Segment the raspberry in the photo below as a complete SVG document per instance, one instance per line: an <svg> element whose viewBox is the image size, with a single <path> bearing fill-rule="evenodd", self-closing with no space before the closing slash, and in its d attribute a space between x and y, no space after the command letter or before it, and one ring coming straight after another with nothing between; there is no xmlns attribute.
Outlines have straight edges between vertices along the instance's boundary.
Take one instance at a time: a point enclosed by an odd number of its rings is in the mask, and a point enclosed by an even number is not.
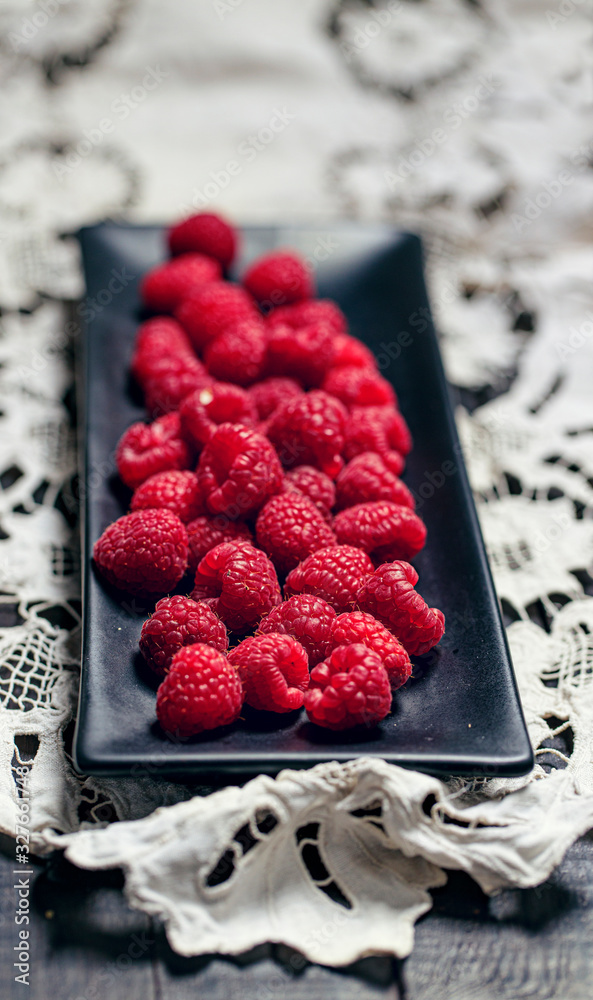
<svg viewBox="0 0 593 1000"><path fill-rule="evenodd" d="M377 372L363 367L345 366L338 368L333 368L327 375L322 385L323 390L339 399L348 408L355 406L372 406L395 405L396 397L392 385Z"/></svg>
<svg viewBox="0 0 593 1000"><path fill-rule="evenodd" d="M135 489L148 478L158 472L176 469L187 469L191 464L192 456L190 446L180 437L180 421L177 413L170 413L156 420L151 425L139 422L132 425L124 432L117 446L116 453L116 461L119 474L124 483L131 489Z"/></svg>
<svg viewBox="0 0 593 1000"><path fill-rule="evenodd" d="M355 505L338 513L334 520L334 529L339 543L356 546L368 552L378 563L397 559L411 559L423 548L426 538L426 527L420 518L407 507L403 507L390 501L374 501Z"/></svg>
<svg viewBox="0 0 593 1000"><path fill-rule="evenodd" d="M416 570L405 561L382 564L364 583L358 592L358 602L361 609L368 612L384 624L400 641L410 655L423 655L441 640L445 628L444 614L436 608L429 608L423 598L413 589L419 578Z"/></svg>
<svg viewBox="0 0 593 1000"><path fill-rule="evenodd" d="M364 452L351 460L338 477L336 484L336 508L340 510L365 502L383 500L389 500L399 505L415 509L415 499L403 482L393 474L379 455L371 452Z"/></svg>
<svg viewBox="0 0 593 1000"><path fill-rule="evenodd" d="M210 374L216 378L243 386L248 386L259 379L263 373L266 356L266 341L264 323L257 317L248 320L244 320L227 329L207 345L204 354L204 362Z"/></svg>
<svg viewBox="0 0 593 1000"><path fill-rule="evenodd" d="M356 338L344 333L334 337L334 352L333 368L353 367L362 368L375 371L377 367L375 357L368 347Z"/></svg>
<svg viewBox="0 0 593 1000"><path fill-rule="evenodd" d="M190 342L182 328L173 319L166 317L156 317L142 324L137 331L134 354L131 363L131 370L134 377L141 386L151 378L163 371L171 370L178 371L184 367L188 359L194 357Z"/></svg>
<svg viewBox="0 0 593 1000"><path fill-rule="evenodd" d="M336 495L334 484L326 474L311 466L302 465L286 473L284 483L285 489L297 491L310 499L318 508L327 521L331 518L330 512L335 503Z"/></svg>
<svg viewBox="0 0 593 1000"><path fill-rule="evenodd" d="M378 655L387 672L392 692L401 686L410 678L412 667L408 654L402 645L388 629L371 615L361 611L354 611L338 616L333 623L332 634L332 648L353 643L361 643Z"/></svg>
<svg viewBox="0 0 593 1000"><path fill-rule="evenodd" d="M281 376L291 376L299 381L304 387L309 388L321 385L331 366L334 354L333 337L331 330L327 325L318 322L295 328L282 324L275 324L271 329L268 337L266 361L266 370L270 375Z"/></svg>
<svg viewBox="0 0 593 1000"><path fill-rule="evenodd" d="M237 244L237 234L235 229L217 214L204 212L193 215L172 226L168 234L168 245L172 255L177 255L188 252L197 252L215 258L227 270L235 256Z"/></svg>
<svg viewBox="0 0 593 1000"><path fill-rule="evenodd" d="M200 486L208 508L212 513L224 513L233 520L256 512L271 496L280 491L282 484L282 469L276 453L268 440L259 433L239 424L221 424L214 433L200 455L197 473Z"/></svg>
<svg viewBox="0 0 593 1000"><path fill-rule="evenodd" d="M230 724L239 717L243 699L242 685L237 672L224 655L210 645L197 643L182 648L174 655L170 669L158 689L156 707L157 718L164 732L178 738L188 738L201 732Z"/></svg>
<svg viewBox="0 0 593 1000"><path fill-rule="evenodd" d="M220 264L211 258L198 253L186 253L154 268L145 275L140 284L140 295L145 305L154 312L163 313L172 313L183 299L196 288L219 279L221 275Z"/></svg>
<svg viewBox="0 0 593 1000"><path fill-rule="evenodd" d="M229 661L238 671L245 694L245 703L256 709L285 713L303 707L304 695L309 683L309 673L307 653L301 644L291 636L284 634L271 633L246 638L229 653Z"/></svg>
<svg viewBox="0 0 593 1000"><path fill-rule="evenodd" d="M309 464L319 468L333 479L339 473L343 465L341 454L343 448L347 413L340 402L320 390L314 390L302 396L288 400L272 415L268 429L268 436L276 448L284 466L289 468L296 465Z"/></svg>
<svg viewBox="0 0 593 1000"><path fill-rule="evenodd" d="M194 589L191 596L195 600L207 600L215 613L219 615L228 627L235 631L246 631L257 624L261 618L282 600L279 586L274 566L264 553L246 542L224 542L210 550L200 563L196 572Z"/></svg>
<svg viewBox="0 0 593 1000"><path fill-rule="evenodd" d="M171 470L157 473L146 480L138 487L132 498L130 506L131 511L150 508L166 508L178 516L182 522L186 523L193 520L203 513L204 505L196 474L187 470Z"/></svg>
<svg viewBox="0 0 593 1000"><path fill-rule="evenodd" d="M264 420L271 416L276 409L290 398L303 395L302 389L295 380L287 377L270 377L251 386L248 390L250 396L255 403L260 421Z"/></svg>
<svg viewBox="0 0 593 1000"><path fill-rule="evenodd" d="M347 461L364 452L373 452L379 454L387 466L394 475L399 475L404 469L404 457L411 449L411 437L403 416L392 407L356 407L350 412L345 434L344 455Z"/></svg>
<svg viewBox="0 0 593 1000"><path fill-rule="evenodd" d="M157 371L144 385L146 407L151 416L156 417L177 409L186 396L195 391L208 387L212 381L205 368L196 357L183 361L178 370L170 369Z"/></svg>
<svg viewBox="0 0 593 1000"><path fill-rule="evenodd" d="M150 509L137 511L123 516L108 526L94 546L93 555L96 565L106 580L119 589L138 595L167 593L179 582L186 570L188 555L188 541L185 527L176 515L165 509Z"/></svg>
<svg viewBox="0 0 593 1000"><path fill-rule="evenodd" d="M291 635L302 645L307 653L311 668L328 656L332 648L332 627L336 618L336 611L322 598L309 594L299 594L280 604L262 619L258 628L258 633L267 634L271 632Z"/></svg>
<svg viewBox="0 0 593 1000"><path fill-rule="evenodd" d="M374 568L370 557L363 550L349 546L334 546L325 549L321 549L311 555L288 574L284 589L286 599L297 594L306 593L321 597L338 612L353 610L357 594L367 577L373 573Z"/></svg>
<svg viewBox="0 0 593 1000"><path fill-rule="evenodd" d="M306 497L295 492L289 492L272 497L260 510L256 523L256 540L259 547L263 549L272 560L278 572L287 573L313 552L336 543L336 539L333 532L314 503Z"/></svg>
<svg viewBox="0 0 593 1000"><path fill-rule="evenodd" d="M305 261L300 257L291 251L275 250L260 257L250 266L243 278L243 284L264 309L311 298L314 293L313 282Z"/></svg>
<svg viewBox="0 0 593 1000"><path fill-rule="evenodd" d="M222 382L213 382L210 386L193 392L183 400L179 410L183 434L198 448L207 443L219 424L227 422L244 424L250 426L255 424L257 417L255 407L248 393L236 385Z"/></svg>
<svg viewBox="0 0 593 1000"><path fill-rule="evenodd" d="M391 692L388 675L379 656L360 642L337 647L326 660L314 667L311 673L310 686L305 695L304 701L307 714L311 721L325 728L333 730L341 730L360 725L370 726L379 722L389 713L391 705Z"/></svg>
<svg viewBox="0 0 593 1000"><path fill-rule="evenodd" d="M202 558L214 547L224 542L235 541L242 541L253 542L253 536L247 525L239 521L232 521L223 515L201 515L187 525L189 551L188 560L188 569L194 574Z"/></svg>
<svg viewBox="0 0 593 1000"><path fill-rule="evenodd" d="M268 318L270 325L275 326L279 324L287 325L295 329L313 324L321 323L329 328L334 338L347 333L347 322L343 313L333 301L327 300L316 300L306 299L293 304L273 309Z"/></svg>
<svg viewBox="0 0 593 1000"><path fill-rule="evenodd" d="M257 309L253 301L243 288L223 281L215 281L198 289L184 299L175 311L175 317L187 333L194 347L199 351L203 350L209 342L213 340L228 328L258 316Z"/></svg>
<svg viewBox="0 0 593 1000"><path fill-rule="evenodd" d="M182 647L195 643L205 643L224 653L228 648L228 638L225 626L209 607L184 596L172 596L160 600L156 605L154 613L144 622L139 643L140 649L145 660L155 672L163 674L167 671L175 654Z"/></svg>

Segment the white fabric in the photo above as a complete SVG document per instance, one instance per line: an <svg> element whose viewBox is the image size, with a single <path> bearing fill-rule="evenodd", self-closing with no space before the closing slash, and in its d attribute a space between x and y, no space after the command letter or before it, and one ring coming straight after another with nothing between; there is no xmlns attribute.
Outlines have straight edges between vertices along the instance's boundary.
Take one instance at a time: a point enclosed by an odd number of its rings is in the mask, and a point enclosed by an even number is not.
<svg viewBox="0 0 593 1000"><path fill-rule="evenodd" d="M431 904L427 888L443 883L443 868L465 869L488 891L543 882L573 840L593 825L593 599L585 593L593 560L593 321L590 141L592 5L490 0L479 7L456 0L410 2L217 0L210 3L104 0L35 5L9 0L0 6L2 36L0 160L0 427L0 613L0 818L2 830L13 834L18 797L10 766L31 756L31 735L40 741L31 768L32 831L38 852L60 846L81 867L124 866L131 903L164 919L172 946L182 953L239 952L265 940L287 942L312 959L339 966L371 951L406 955L412 947L413 923ZM431 296L450 380L465 388L491 387L474 414L459 410L460 431L499 594L510 619L509 640L538 765L525 779L444 782L374 760L325 765L209 794L152 778L103 780L75 775L62 738L75 710L78 679L78 538L73 528L75 443L68 407L72 344L62 331L82 290L76 242L63 234L107 214L141 221L168 220L208 199L239 221L305 220L329 226L336 217L378 218L421 231L426 238ZM244 851L246 823L258 842Z"/></svg>

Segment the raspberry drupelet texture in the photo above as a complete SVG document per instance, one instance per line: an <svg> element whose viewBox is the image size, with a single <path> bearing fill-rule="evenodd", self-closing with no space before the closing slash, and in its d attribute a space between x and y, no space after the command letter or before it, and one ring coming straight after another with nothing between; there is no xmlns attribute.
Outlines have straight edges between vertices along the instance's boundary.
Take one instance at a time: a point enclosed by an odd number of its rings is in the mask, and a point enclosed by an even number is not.
<svg viewBox="0 0 593 1000"><path fill-rule="evenodd" d="M259 316L241 321L229 327L207 345L204 352L204 362L210 375L218 379L246 387L251 385L263 376L266 359L266 335L263 323Z"/></svg>
<svg viewBox="0 0 593 1000"><path fill-rule="evenodd" d="M368 576L372 575L374 567L369 555L361 549L346 545L339 545L319 550L308 557L288 574L285 584L285 597L289 598L297 594L306 593L319 596L339 612L350 610L354 608L359 590Z"/></svg>
<svg viewBox="0 0 593 1000"><path fill-rule="evenodd" d="M237 423L253 426L258 422L255 406L247 392L238 386L222 382L214 382L209 386L197 390L184 398L179 409L182 433L198 450L209 441L217 426L223 423Z"/></svg>
<svg viewBox="0 0 593 1000"><path fill-rule="evenodd" d="M391 705L391 690L387 673L378 654L359 642L337 647L326 660L314 667L311 673L309 688L305 695L305 706L309 719L320 726L333 730L341 730L360 725L372 726L378 723L389 713Z"/></svg>
<svg viewBox="0 0 593 1000"><path fill-rule="evenodd" d="M224 624L206 604L194 602L191 598L183 596L172 596L160 600L156 605L154 613L144 622L139 643L140 649L145 660L156 673L163 675L169 668L174 655L183 647L195 643L205 643L224 653L228 648L228 637Z"/></svg>
<svg viewBox="0 0 593 1000"><path fill-rule="evenodd" d="M269 441L259 433L239 424L223 424L218 427L201 453L197 470L198 481L208 509L213 513L223 513L233 520L256 513L271 496L279 492L282 486L283 474L278 457Z"/></svg>
<svg viewBox="0 0 593 1000"><path fill-rule="evenodd" d="M323 390L336 397L348 408L355 406L361 407L370 406L394 405L397 401L392 385L377 372L365 367L351 366L345 366L332 369L327 375L322 385Z"/></svg>
<svg viewBox="0 0 593 1000"><path fill-rule="evenodd" d="M256 709L285 713L302 707L306 690L309 683L309 670L307 653L301 644L292 636L278 633L271 633L263 635L256 635L245 639L229 653L229 661L238 671L245 694L245 703Z"/></svg>
<svg viewBox="0 0 593 1000"><path fill-rule="evenodd" d="M275 250L260 257L249 267L244 276L242 283L264 309L268 309L310 298L314 295L314 286L310 272L304 260L292 251L284 250Z"/></svg>
<svg viewBox="0 0 593 1000"><path fill-rule="evenodd" d="M236 230L225 220L217 214L204 212L190 216L170 228L168 235L168 244L171 254L175 256L183 253L194 252L203 254L218 260L225 269L229 267L235 257L238 239Z"/></svg>
<svg viewBox="0 0 593 1000"><path fill-rule="evenodd" d="M197 643L181 648L174 656L169 670L158 689L156 706L157 718L164 732L174 738L188 738L201 732L230 724L239 717L243 701L243 691L238 673L225 656L211 645Z"/></svg>
<svg viewBox="0 0 593 1000"><path fill-rule="evenodd" d="M347 424L344 449L344 456L347 461L364 452L373 452L380 455L390 470L396 475L400 474L404 466L404 456L410 452L412 445L411 435L403 416L394 407L387 406L383 407L356 407L351 410Z"/></svg>
<svg viewBox="0 0 593 1000"><path fill-rule="evenodd" d="M272 310L268 317L268 321L271 327L281 324L297 329L312 324L321 323L328 327L334 339L347 333L347 322L345 316L336 304L332 300L309 299L285 306L281 306Z"/></svg>
<svg viewBox="0 0 593 1000"><path fill-rule="evenodd" d="M131 373L139 384L143 385L163 372L170 371L178 372L186 368L190 359L196 359L189 339L178 323L170 317L159 316L142 323L137 332L134 352L131 363Z"/></svg>
<svg viewBox="0 0 593 1000"><path fill-rule="evenodd" d="M286 324L277 323L270 327L267 340L266 371L269 376L292 376L305 388L320 387L332 364L334 353L333 335L331 329L323 322L316 322L300 327L292 327Z"/></svg>
<svg viewBox="0 0 593 1000"><path fill-rule="evenodd" d="M212 258L199 253L185 253L150 270L143 278L140 287L140 295L145 305L154 312L163 313L172 313L184 298L195 289L220 278L221 274L220 264Z"/></svg>
<svg viewBox="0 0 593 1000"><path fill-rule="evenodd" d="M287 401L277 409L270 419L267 434L278 453L283 465L287 468L305 464L319 468L331 478L335 478L343 466L342 451L344 446L347 412L340 402L321 390L313 390L301 396Z"/></svg>
<svg viewBox="0 0 593 1000"><path fill-rule="evenodd" d="M94 546L93 555L97 567L103 577L114 586L135 595L165 594L176 586L186 571L188 556L188 542L186 528L176 515L165 509L138 510L120 518L107 527Z"/></svg>
<svg viewBox="0 0 593 1000"><path fill-rule="evenodd" d="M378 655L387 672L392 692L406 683L411 674L412 668L408 653L396 637L380 622L371 615L361 611L353 611L338 616L333 623L331 638L332 648L353 643L362 643Z"/></svg>
<svg viewBox="0 0 593 1000"><path fill-rule="evenodd" d="M243 321L250 320L259 315L255 303L243 288L223 281L214 281L196 290L182 300L175 312L175 318L186 332L196 350L201 351L213 340L227 329Z"/></svg>
<svg viewBox="0 0 593 1000"><path fill-rule="evenodd" d="M200 563L196 572L194 589L191 596L195 600L206 600L231 631L244 632L257 625L262 617L281 602L282 598L274 566L265 554L248 543L236 541L223 543L210 550Z"/></svg>
<svg viewBox="0 0 593 1000"><path fill-rule="evenodd" d="M290 399L304 394L302 388L294 379L286 377L268 377L251 386L248 391L257 409L259 420L266 420L282 404Z"/></svg>
<svg viewBox="0 0 593 1000"><path fill-rule="evenodd" d="M287 573L313 552L336 543L335 535L320 511L309 498L295 492L287 492L273 497L262 507L257 518L255 531L257 544L271 559L279 573L283 574Z"/></svg>
<svg viewBox="0 0 593 1000"><path fill-rule="evenodd" d="M284 484L285 490L295 490L308 497L318 508L328 522L331 517L330 512L336 502L336 494L334 483L326 474L311 466L302 465L286 473Z"/></svg>
<svg viewBox="0 0 593 1000"><path fill-rule="evenodd" d="M416 570L406 562L397 561L381 565L361 586L357 598L360 608L372 615L384 624L399 640L410 655L423 655L439 642L445 630L445 621L443 613L435 608L429 608L421 596L413 589L419 578Z"/></svg>
<svg viewBox="0 0 593 1000"><path fill-rule="evenodd" d="M244 522L231 520L223 514L217 515L201 515L187 525L189 553L188 558L188 569L194 574L200 562L211 549L224 542L237 541L253 542L253 537L249 528Z"/></svg>
<svg viewBox="0 0 593 1000"><path fill-rule="evenodd" d="M189 468L192 463L192 449L181 437L180 421L177 413L169 413L150 424L139 422L132 425L124 432L117 446L116 453L116 463L120 477L129 488L135 489L148 478L158 472L177 469L181 470Z"/></svg>
<svg viewBox="0 0 593 1000"><path fill-rule="evenodd" d="M310 594L299 594L283 602L267 614L261 621L258 628L258 633L266 634L271 632L292 635L306 650L311 668L327 657L333 648L332 635L332 628L336 619L336 613L333 607L321 598Z"/></svg>
<svg viewBox="0 0 593 1000"><path fill-rule="evenodd" d="M377 368L375 357L369 348L358 339L345 333L334 337L334 352L333 367L337 368L349 367L364 368L375 372Z"/></svg>
<svg viewBox="0 0 593 1000"><path fill-rule="evenodd" d="M342 510L357 504L385 499L414 510L415 504L414 497L404 483L389 469L380 455L370 452L363 452L348 463L339 475L335 485L337 510Z"/></svg>
<svg viewBox="0 0 593 1000"><path fill-rule="evenodd" d="M131 511L150 508L166 508L178 516L182 522L187 523L193 520L204 512L204 505L196 474L188 470L172 470L158 473L150 477L141 484L134 493L130 505Z"/></svg>
<svg viewBox="0 0 593 1000"><path fill-rule="evenodd" d="M205 367L197 358L192 357L175 367L163 368L157 371L144 382L145 405L148 412L153 419L178 409L180 404L187 395L195 391L210 386L212 379Z"/></svg>
<svg viewBox="0 0 593 1000"><path fill-rule="evenodd" d="M373 501L367 503L357 504L338 513L334 520L334 530L339 543L356 546L366 551L378 562L391 561L397 559L411 560L423 547L426 539L426 528L422 520L408 507L404 507L389 501Z"/></svg>

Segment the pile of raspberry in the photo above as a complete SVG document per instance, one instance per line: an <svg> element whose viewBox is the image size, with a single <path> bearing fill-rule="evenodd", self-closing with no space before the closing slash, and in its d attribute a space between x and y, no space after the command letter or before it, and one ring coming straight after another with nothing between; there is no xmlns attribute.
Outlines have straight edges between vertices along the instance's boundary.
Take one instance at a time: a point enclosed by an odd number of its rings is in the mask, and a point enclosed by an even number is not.
<svg viewBox="0 0 593 1000"><path fill-rule="evenodd" d="M129 512L107 527L94 546L94 566L110 588L158 601L142 629L139 649L160 680L155 711L164 733L179 740L234 722L244 711L286 713L304 708L309 722L333 730L376 725L390 712L393 693L411 677L411 656L423 655L439 642L445 629L442 611L428 607L415 588L418 577L410 562L425 544L426 528L414 509L414 497L400 477L413 442L390 383L380 374L371 351L349 333L345 316L333 301L316 299L311 271L297 254L280 248L253 261L238 283L227 278L238 247L238 233L219 215L201 212L173 226L168 234L169 258L144 276L141 286L142 305L150 316L137 329L130 372L144 395L148 418L124 431L115 454L120 478L130 491Z"/></svg>

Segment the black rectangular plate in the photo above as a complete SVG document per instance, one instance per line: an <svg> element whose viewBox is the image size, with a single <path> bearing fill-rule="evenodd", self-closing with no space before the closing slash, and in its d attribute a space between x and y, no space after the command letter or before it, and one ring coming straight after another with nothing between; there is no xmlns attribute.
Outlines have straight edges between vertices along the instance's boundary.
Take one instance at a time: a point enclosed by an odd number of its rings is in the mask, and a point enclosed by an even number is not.
<svg viewBox="0 0 593 1000"><path fill-rule="evenodd" d="M328 733L291 714L269 725L249 719L179 745L169 743L155 723L155 685L143 667L137 648L143 619L150 612L136 601L119 598L102 585L91 565L92 546L107 524L125 512L128 498L114 473L113 451L123 430L145 414L130 390L128 370L139 315L138 282L142 274L165 256L163 229L105 223L80 232L87 286L83 315L87 319L82 372L85 465L82 475L84 597L82 679L75 749L78 769L95 774L161 773L190 779L193 774L245 775L369 755L435 774L516 775L529 771L533 761L497 601L459 445L450 400L424 287L421 244L417 237L382 226L342 224L325 231L293 227L249 227L244 229L241 268L254 256L278 246L294 246L313 261L320 296L335 298L346 314L352 331L374 351L384 375L393 383L415 440L404 478L418 498L418 509L428 528L428 544L414 562L420 575L419 590L429 604L444 610L448 629L437 650L416 662L412 679L395 696L393 713L363 736Z"/></svg>

